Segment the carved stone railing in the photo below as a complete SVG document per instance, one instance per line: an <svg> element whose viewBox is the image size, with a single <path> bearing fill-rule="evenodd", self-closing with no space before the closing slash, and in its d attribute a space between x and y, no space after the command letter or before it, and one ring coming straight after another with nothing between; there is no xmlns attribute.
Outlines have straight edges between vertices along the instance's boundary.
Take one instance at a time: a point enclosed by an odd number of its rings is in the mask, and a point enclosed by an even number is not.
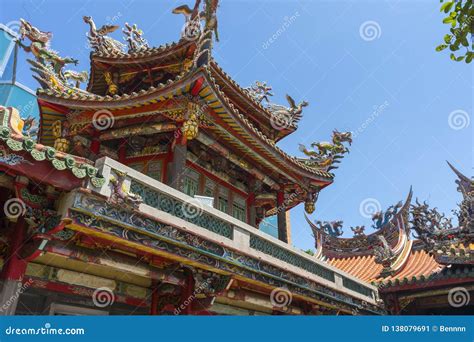
<svg viewBox="0 0 474 342"><path fill-rule="evenodd" d="M141 196L143 201L138 208L139 212L148 217L153 217L162 224L171 226L204 240L222 247L232 255L230 261L234 260L241 263L246 263L266 276L275 276L275 271L272 275L268 270L280 270L277 279L286 279L287 274L290 283L299 286L306 281L312 284L319 284L314 288L319 293L328 294L336 300L348 302L347 298L377 307L378 291L375 286L364 282L277 239L235 218L216 209L201 203L189 196L120 163L112 159L106 157L98 160L96 166L106 181L104 185L99 188L89 183L88 188L94 193L110 198L112 194L110 179L118 172L127 174L121 188L130 189L131 193ZM320 291L328 289L327 293Z"/></svg>

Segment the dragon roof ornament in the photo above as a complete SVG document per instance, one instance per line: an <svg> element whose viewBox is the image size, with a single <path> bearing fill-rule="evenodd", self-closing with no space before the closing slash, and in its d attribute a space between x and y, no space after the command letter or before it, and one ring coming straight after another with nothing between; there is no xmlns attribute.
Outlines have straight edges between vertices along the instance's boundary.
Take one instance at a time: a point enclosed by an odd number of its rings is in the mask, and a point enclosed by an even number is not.
<svg viewBox="0 0 474 342"><path fill-rule="evenodd" d="M332 142L315 142L311 144L311 148L316 146L317 150L309 150L305 145L301 144L299 146L300 151L310 158L308 159L301 159L301 161L310 166L326 170L327 171L339 168L335 164L341 163L340 161L349 150L344 144L346 141L350 146L352 143L352 132L339 132L338 130L334 130L332 136Z"/></svg>
<svg viewBox="0 0 474 342"><path fill-rule="evenodd" d="M399 202L397 204L389 206L386 211L378 212L374 214L372 219L374 223L372 227L376 229L375 232L366 235L364 226L350 227L354 234L354 238L341 238L343 221L324 222L318 221L314 223L305 215L307 221L311 228L316 239L316 247L320 254L333 254L349 256L353 253L364 253L373 254L375 245L379 247L378 251L380 255L388 255L383 248L385 246L378 236L382 236L392 249L400 239L400 235L405 235L408 240L408 232L406 228L408 221L408 217L412 195L411 187L405 203Z"/></svg>
<svg viewBox="0 0 474 342"><path fill-rule="evenodd" d="M70 57L62 57L55 51L50 48L52 33L41 31L26 20L20 18L20 40L19 44L26 52L30 52L34 55L35 60L26 59L32 66L31 70L37 73L33 77L39 82L43 89L49 89L58 92L70 94L83 91L79 88L80 82L87 82L88 76L86 71L80 72L69 70L63 70L67 64L72 64L77 65L78 61ZM27 37L31 42L30 46L25 45L22 41ZM72 80L76 83L71 83Z"/></svg>
<svg viewBox="0 0 474 342"><path fill-rule="evenodd" d="M420 239L430 251L436 255L437 261L444 263L474 263L472 246L474 239L474 181L465 176L448 163L448 164L458 177L456 183L458 186L457 190L462 193L463 199L458 209L452 211L457 217L458 223L457 227L453 224L452 219L447 217L436 208L430 208L426 202L420 203L416 200L416 205L412 205L412 219L411 224L416 234L416 238Z"/></svg>

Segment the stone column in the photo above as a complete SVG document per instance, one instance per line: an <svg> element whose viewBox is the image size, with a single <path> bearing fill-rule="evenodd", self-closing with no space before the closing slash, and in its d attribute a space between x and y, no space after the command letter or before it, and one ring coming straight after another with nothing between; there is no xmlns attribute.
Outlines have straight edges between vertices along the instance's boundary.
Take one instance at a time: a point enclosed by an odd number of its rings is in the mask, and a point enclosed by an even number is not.
<svg viewBox="0 0 474 342"><path fill-rule="evenodd" d="M10 235L10 245L8 254L5 259L5 263L2 271L0 275L3 284L0 293L0 315L14 315L17 307L18 301L21 291L22 281L26 270L27 262L20 258L19 254L23 244L26 227L26 223L23 217L21 215L13 225Z"/></svg>
<svg viewBox="0 0 474 342"><path fill-rule="evenodd" d="M284 199L284 189L280 189L277 193L277 212L278 232L278 236L279 240L284 241L282 242L288 243L287 227L286 214L286 209Z"/></svg>
<svg viewBox="0 0 474 342"><path fill-rule="evenodd" d="M182 191L183 189L183 178L185 170L187 155L187 141L185 136L181 132L181 128L178 128L175 134L175 140L173 144L172 160L169 164L169 172L168 177L169 185L177 190Z"/></svg>

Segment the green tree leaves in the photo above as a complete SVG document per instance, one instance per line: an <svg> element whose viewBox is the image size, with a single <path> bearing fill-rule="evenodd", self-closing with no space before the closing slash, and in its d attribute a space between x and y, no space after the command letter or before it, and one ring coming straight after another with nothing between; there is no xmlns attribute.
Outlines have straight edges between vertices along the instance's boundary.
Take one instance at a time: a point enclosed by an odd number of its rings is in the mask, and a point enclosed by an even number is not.
<svg viewBox="0 0 474 342"><path fill-rule="evenodd" d="M442 4L439 10L449 15L443 19L443 23L451 26L450 29L450 33L444 36L444 43L437 46L435 50L438 52L442 51L449 47L451 52L450 57L453 61L464 61L469 64L474 58L474 5L472 0L453 0L447 1L441 0ZM462 51L459 53L455 54L458 50Z"/></svg>

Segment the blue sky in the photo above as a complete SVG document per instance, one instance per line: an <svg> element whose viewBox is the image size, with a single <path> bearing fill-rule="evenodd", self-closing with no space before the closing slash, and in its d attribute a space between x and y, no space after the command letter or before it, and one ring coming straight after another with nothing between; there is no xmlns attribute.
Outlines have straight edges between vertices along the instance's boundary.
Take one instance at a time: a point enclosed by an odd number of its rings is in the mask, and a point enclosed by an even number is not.
<svg viewBox="0 0 474 342"><path fill-rule="evenodd" d="M285 104L285 94L289 92L297 101L306 100L311 104L305 110L299 129L279 144L289 154L300 155L298 144L329 140L333 129L356 132L352 148L337 170L334 184L322 191L312 218L323 220L344 220L345 236L352 236L349 226L362 225L371 226L371 220L360 213L360 207L364 200L375 199L382 209L405 198L411 184L416 196L450 215L460 199L454 183L455 177L444 161L449 161L468 176L472 175L473 131L472 115L473 111L473 66L451 61L446 52L438 53L434 50L449 28L443 24L438 1L247 1L223 0L218 11L220 42L215 44L214 55L221 66L244 87L256 80L266 80L274 89L273 101ZM81 61L77 70L89 70L89 51L86 45L87 26L82 20L82 15L92 15L98 25L112 23L122 26L125 22L136 23L144 30L146 39L154 46L178 40L183 22L183 17L171 14L171 9L186 1L42 1L0 0L0 22L14 26L18 18L25 18L41 29L54 32L52 47L63 55L73 56ZM291 211L293 243L300 248L313 248L314 241L303 216L303 209L301 205ZM37 87L22 57L19 80L33 89ZM118 30L112 37L122 38Z"/></svg>

